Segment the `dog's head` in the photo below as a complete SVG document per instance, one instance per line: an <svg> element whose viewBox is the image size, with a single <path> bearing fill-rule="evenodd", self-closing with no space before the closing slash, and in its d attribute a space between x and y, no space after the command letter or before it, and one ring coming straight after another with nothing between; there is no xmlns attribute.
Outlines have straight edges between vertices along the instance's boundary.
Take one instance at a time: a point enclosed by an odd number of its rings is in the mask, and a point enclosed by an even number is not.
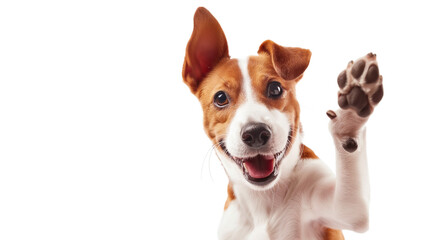
<svg viewBox="0 0 429 240"><path fill-rule="evenodd" d="M192 93L200 99L204 114L204 127L208 136L216 146L216 151L231 181L245 183L255 189L266 189L273 186L280 173L280 166L292 147L298 133L300 109L295 94L295 85L301 78L310 61L311 54L309 50L298 48L282 47L269 40L262 43L258 52L258 56L251 56L245 59L231 59L228 52L228 46L223 30L215 18L205 8L198 8L194 17L194 29L186 49L186 54L182 73L184 81L189 87Z"/></svg>

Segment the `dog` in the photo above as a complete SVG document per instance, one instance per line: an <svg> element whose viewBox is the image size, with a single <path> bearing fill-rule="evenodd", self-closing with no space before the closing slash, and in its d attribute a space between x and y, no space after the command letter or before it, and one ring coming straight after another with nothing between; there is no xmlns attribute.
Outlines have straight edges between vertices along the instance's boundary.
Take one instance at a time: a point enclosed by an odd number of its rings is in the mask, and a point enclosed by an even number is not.
<svg viewBox="0 0 429 240"><path fill-rule="evenodd" d="M257 56L250 56L244 59L234 59L229 56L227 40L219 23L207 9L200 7L195 11L193 32L187 45L182 74L184 82L199 100L203 110L205 132L215 146L215 151L229 179L228 195L218 232L219 239L273 240L296 239L310 240L315 239L333 240L344 239L341 229L364 232L368 229L369 186L366 153L365 123L383 96L383 85L375 54L370 53L348 64L346 69L340 73L337 79L339 87L338 98L339 110L326 112L330 119L329 128L334 140L336 155L336 177L326 165L317 157L313 151L302 143L302 127L300 123L300 109L296 96L295 89L310 61L311 53L308 49L281 46L268 39L260 45Z"/></svg>

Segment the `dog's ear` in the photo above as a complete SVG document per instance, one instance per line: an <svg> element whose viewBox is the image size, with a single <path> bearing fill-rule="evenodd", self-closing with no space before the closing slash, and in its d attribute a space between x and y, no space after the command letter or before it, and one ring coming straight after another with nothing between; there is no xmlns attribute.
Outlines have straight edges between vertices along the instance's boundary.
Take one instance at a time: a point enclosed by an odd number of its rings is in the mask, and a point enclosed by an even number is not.
<svg viewBox="0 0 429 240"><path fill-rule="evenodd" d="M296 79L302 75L308 66L310 61L311 55L310 50L306 49L299 48L285 47L279 45L270 40L265 40L261 45L258 51L258 54L264 53L268 54L271 58L273 66L275 70L279 76L286 80L292 80Z"/></svg>
<svg viewBox="0 0 429 240"><path fill-rule="evenodd" d="M207 9L201 7L196 10L194 17L194 27L193 32L187 46L185 59L182 71L183 80L188 85L192 92L195 94L200 83L215 66L224 58L229 58L228 47L225 35L219 23Z"/></svg>

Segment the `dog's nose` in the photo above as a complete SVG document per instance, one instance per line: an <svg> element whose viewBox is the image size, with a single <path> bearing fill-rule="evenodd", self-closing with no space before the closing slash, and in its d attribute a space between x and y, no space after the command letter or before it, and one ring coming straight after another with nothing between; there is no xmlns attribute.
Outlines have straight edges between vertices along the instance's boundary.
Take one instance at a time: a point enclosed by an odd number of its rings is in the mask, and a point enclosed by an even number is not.
<svg viewBox="0 0 429 240"><path fill-rule="evenodd" d="M250 147L255 148L259 148L263 146L267 143L271 136L271 131L269 127L265 124L261 123L249 123L242 128L241 133L241 138L244 143Z"/></svg>

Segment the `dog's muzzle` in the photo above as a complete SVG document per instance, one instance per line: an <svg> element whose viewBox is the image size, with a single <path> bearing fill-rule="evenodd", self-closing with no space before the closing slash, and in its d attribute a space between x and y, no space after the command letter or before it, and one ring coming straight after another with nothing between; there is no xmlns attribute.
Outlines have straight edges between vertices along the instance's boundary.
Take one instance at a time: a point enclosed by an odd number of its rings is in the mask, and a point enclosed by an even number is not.
<svg viewBox="0 0 429 240"><path fill-rule="evenodd" d="M249 156L243 157L232 156L229 152L225 144L221 140L220 145L222 149L242 170L244 178L249 182L255 185L263 186L268 184L276 178L278 174L278 169L280 162L283 158L290 144L292 131L289 131L288 137L285 147L278 152L273 153L269 148L269 143L273 133L270 127L263 123L248 123L241 129L241 140L249 150L255 153Z"/></svg>

